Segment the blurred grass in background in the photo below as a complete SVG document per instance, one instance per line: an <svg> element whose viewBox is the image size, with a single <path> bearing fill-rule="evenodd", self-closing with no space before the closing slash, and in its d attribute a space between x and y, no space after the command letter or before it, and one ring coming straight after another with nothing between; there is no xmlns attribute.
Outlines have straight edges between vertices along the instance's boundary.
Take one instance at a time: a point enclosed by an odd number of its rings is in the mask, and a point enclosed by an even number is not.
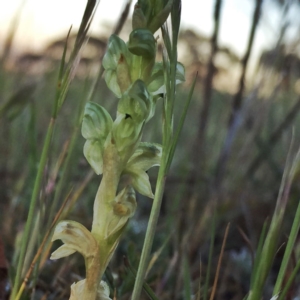
<svg viewBox="0 0 300 300"><path fill-rule="evenodd" d="M202 287L209 268L208 287L212 286L226 226L229 221L231 226L227 240L215 299L243 299L249 291L253 257L264 222L273 214L287 155L294 131L293 154L300 144L300 73L299 40L286 40L284 35L287 22L281 22L282 30L277 43L262 53L253 77L247 78L248 59L252 50L252 44L262 11L267 8L258 0L253 15L252 31L244 33L250 37L245 55L240 57L218 43L218 33L221 26L222 1L215 2L215 29L212 37L203 37L191 30L181 31L179 45L181 62L186 66L187 82L179 88L178 99L187 97L192 80L198 71L197 83L194 94L168 179L154 245L157 256L153 256L152 267L148 274L147 281L160 299L198 299L199 281ZM10 42L14 35L8 38L0 67L0 217L1 235L11 276L15 273L20 240L29 207L29 201L46 131L52 108L60 61L66 41L64 37L55 41L39 54L25 53L18 57L12 56ZM78 69L57 121L50 154L43 176L43 187L39 195L38 204L41 222L36 225L36 230L32 232L41 240L53 218L49 213L62 171L62 167L77 119L77 112L83 98L87 98L101 62L108 37L91 36L83 51ZM127 227L127 233L111 263L107 281L117 288L117 299L128 299L132 290L134 279L129 270L128 262L136 270L151 206L151 200L138 197L138 211ZM79 221L89 228L91 224L93 196L101 179L95 175L91 176L89 167L82 154L84 140L78 131L70 166L55 211L57 211L67 196L74 199L74 205L69 206L67 218ZM49 261L48 249L41 259L40 270L36 271L36 285L29 284L23 299L67 299L69 284L78 279L78 274L84 275L84 261L76 254L60 263ZM264 299L270 299L273 287L289 232L299 200L299 172L296 171L279 240L279 247L274 264L264 288ZM92 100L102 105L111 113L118 103L101 78L97 84ZM159 143L161 138L161 119L157 113L146 129L144 139ZM287 272L291 271L299 259L299 241L296 241ZM300 296L299 284L300 280L297 276L286 299L295 299ZM208 267L214 210L216 215L214 246L210 268ZM287 0L281 8L284 21L290 8ZM76 34L71 33L67 47L67 57L71 48ZM184 102L176 108L175 114L180 115ZM11 288L8 279L3 275L7 291ZM150 170L149 174L154 182L157 171Z"/></svg>

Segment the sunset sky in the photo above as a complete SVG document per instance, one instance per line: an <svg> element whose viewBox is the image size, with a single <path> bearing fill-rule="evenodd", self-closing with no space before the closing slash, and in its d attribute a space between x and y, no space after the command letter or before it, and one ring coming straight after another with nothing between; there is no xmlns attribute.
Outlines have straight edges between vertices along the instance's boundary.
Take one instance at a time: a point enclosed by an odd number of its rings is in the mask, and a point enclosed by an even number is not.
<svg viewBox="0 0 300 300"><path fill-rule="evenodd" d="M78 28L83 11L86 4L86 0L26 0L21 15L20 23L17 36L14 44L18 50L31 51L37 51L42 50L46 43L66 33L71 24L74 29ZM254 7L254 0L224 0L222 13L220 35L220 41L223 45L231 47L237 54L242 55L245 49L249 34L252 14ZM182 0L182 27L187 28L191 28L201 33L208 35L212 34L213 23L212 19L214 4L214 0ZM255 41L254 49L257 54L262 48L271 47L275 43L278 33L278 24L280 24L280 11L273 5L271 0L266 0L264 3L264 9L263 20L260 25ZM98 10L91 29L95 34L105 30L104 23L113 23L118 17L126 1L122 0L101 0ZM1 1L0 8L0 41L6 36L12 20L23 0L11 0L9 1Z"/></svg>

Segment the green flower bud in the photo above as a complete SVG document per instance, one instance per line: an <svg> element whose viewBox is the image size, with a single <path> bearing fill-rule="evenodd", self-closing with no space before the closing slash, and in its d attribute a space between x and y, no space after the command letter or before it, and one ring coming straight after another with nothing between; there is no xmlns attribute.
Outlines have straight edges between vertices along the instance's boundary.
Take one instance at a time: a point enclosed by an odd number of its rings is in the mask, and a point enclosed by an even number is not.
<svg viewBox="0 0 300 300"><path fill-rule="evenodd" d="M143 81L141 80L137 80L128 91L129 92L125 93L119 102L118 108L118 112L122 114L126 115L131 118L136 122L140 123L147 119L148 115L149 115L151 102L151 97Z"/></svg>
<svg viewBox="0 0 300 300"><path fill-rule="evenodd" d="M142 28L146 28L147 24L147 21L145 16L142 10L142 9L139 4L135 4L134 9L133 15L132 18L132 28L135 29Z"/></svg>
<svg viewBox="0 0 300 300"><path fill-rule="evenodd" d="M152 58L154 59L156 52L156 41L153 35L150 30L146 29L142 29L140 28L132 31L129 38L128 47L129 51L134 54L138 56L142 56L146 58Z"/></svg>
<svg viewBox="0 0 300 300"><path fill-rule="evenodd" d="M131 82L130 74L130 70L129 66L131 65L132 55L128 50L127 46L123 40L116 35L112 35L109 40L107 50L103 58L103 66L106 71L105 74L105 80L108 86L115 95L120 98L125 90L130 86Z"/></svg>
<svg viewBox="0 0 300 300"><path fill-rule="evenodd" d="M92 102L86 103L82 125L82 133L83 137L87 140L84 146L84 154L87 160L90 164L97 174L101 174L103 166L103 158L102 158L104 147L105 141L108 135L111 130L113 122L111 117L107 111L104 108L97 104Z"/></svg>
<svg viewBox="0 0 300 300"><path fill-rule="evenodd" d="M155 33L165 22L170 14L173 3L173 0L138 0L138 4L144 15L146 19L147 23L147 28L153 33Z"/></svg>
<svg viewBox="0 0 300 300"><path fill-rule="evenodd" d="M112 132L112 136L113 140L116 145L119 154L122 161L125 163L132 154L137 143L141 137L142 129L144 122L138 122L133 119L130 115L118 113L118 116L113 125Z"/></svg>
<svg viewBox="0 0 300 300"><path fill-rule="evenodd" d="M154 12L153 14L154 16L148 24L148 29L153 33L155 33L166 21L171 11L173 3L173 0L156 0L156 1L150 0L152 3L152 7L154 8Z"/></svg>

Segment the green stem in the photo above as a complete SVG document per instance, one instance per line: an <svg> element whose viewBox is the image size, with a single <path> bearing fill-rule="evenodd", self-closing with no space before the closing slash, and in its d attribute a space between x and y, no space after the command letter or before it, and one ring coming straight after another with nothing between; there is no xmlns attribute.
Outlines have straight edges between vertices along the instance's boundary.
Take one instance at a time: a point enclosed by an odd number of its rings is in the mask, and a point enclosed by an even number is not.
<svg viewBox="0 0 300 300"><path fill-rule="evenodd" d="M47 161L52 137L55 123L55 119L51 117L50 123L49 123L45 140L41 157L37 175L35 181L32 195L27 219L25 227L24 234L21 247L20 256L18 262L16 275L12 292L10 299L14 300L20 285L22 268L25 257L28 242L34 216L35 209L41 186L42 182L44 169Z"/></svg>
<svg viewBox="0 0 300 300"><path fill-rule="evenodd" d="M139 300L141 292L144 282L146 272L148 265L150 254L152 248L153 240L155 235L156 227L160 211L164 190L166 175L165 168L162 166L159 171L154 201L152 207L144 243L142 253L136 278L133 292L131 300Z"/></svg>

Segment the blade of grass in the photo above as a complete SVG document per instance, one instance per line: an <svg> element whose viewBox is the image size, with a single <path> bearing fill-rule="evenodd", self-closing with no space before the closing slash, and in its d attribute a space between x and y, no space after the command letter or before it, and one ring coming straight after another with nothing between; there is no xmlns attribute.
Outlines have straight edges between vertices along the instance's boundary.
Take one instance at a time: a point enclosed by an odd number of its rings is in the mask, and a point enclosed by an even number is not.
<svg viewBox="0 0 300 300"><path fill-rule="evenodd" d="M68 196L65 199L60 209L57 213L50 227L46 233L40 246L33 259L29 269L28 270L26 274L18 292L14 300L18 300L20 299L23 292L33 270L36 263L40 256L49 237L52 230L56 224L60 217L69 199L70 192Z"/></svg>
<svg viewBox="0 0 300 300"><path fill-rule="evenodd" d="M282 300L286 299L286 296L294 280L300 269L300 261L299 259L296 265L296 266L293 271L289 277L289 278L279 297L278 300Z"/></svg>
<svg viewBox="0 0 300 300"><path fill-rule="evenodd" d="M253 270L252 270L250 282L250 289L253 285L253 282L257 272L257 270L259 263L263 246L264 241L267 233L267 227L268 223L266 220L263 225L262 232L261 232L259 241L256 252L256 256L254 260Z"/></svg>
<svg viewBox="0 0 300 300"><path fill-rule="evenodd" d="M283 177L275 209L267 235L263 246L258 265L257 270L253 279L253 284L249 293L248 300L253 300L260 299L262 295L263 288L273 261L276 251L277 243L281 229L281 226L285 211L287 203L292 182L297 168L299 163L300 157L300 150L293 159L292 154L292 147L293 143L291 143L290 151L289 152Z"/></svg>
<svg viewBox="0 0 300 300"><path fill-rule="evenodd" d="M167 168L169 168L171 164L173 158L182 128L186 117L188 108L190 104L194 90L197 78L197 75L196 75L192 84L192 86L190 89L188 97L186 100L183 111L181 115L177 129L173 139L173 141L169 155Z"/></svg>
<svg viewBox="0 0 300 300"><path fill-rule="evenodd" d="M66 97L69 86L73 78L74 73L77 66L78 55L83 44L89 27L97 6L98 1L93 0L89 0L87 4L85 12L81 22L80 28L72 54L67 67L61 80L58 80L57 91L53 106L52 115L48 126L38 169L31 197L29 210L23 236L20 254L18 262L16 275L13 288L10 299L15 300L17 292L20 286L22 267L25 259L26 251L31 229L32 229L32 224L37 201L40 191L42 183L44 169L46 165L49 155L51 142L58 113ZM63 68L64 62L64 57L63 56L60 72Z"/></svg>
<svg viewBox="0 0 300 300"><path fill-rule="evenodd" d="M17 291L19 287L21 279L21 274L26 252L28 242L30 234L35 211L36 205L42 182L43 174L44 169L47 161L50 148L51 141L54 129L55 119L52 117L48 126L47 132L40 161L38 170L31 198L29 210L25 227L22 245L18 262L16 276L14 281L14 285L11 296L10 300L15 300Z"/></svg>
<svg viewBox="0 0 300 300"><path fill-rule="evenodd" d="M201 300L201 286L202 270L202 263L201 258L200 256L200 261L199 276L200 274L199 279L199 284L198 289L197 296L196 300Z"/></svg>
<svg viewBox="0 0 300 300"><path fill-rule="evenodd" d="M184 291L184 295L185 295L184 299L189 300L191 299L191 280L190 271L190 267L186 251L184 251L183 254L182 265L183 273Z"/></svg>
<svg viewBox="0 0 300 300"><path fill-rule="evenodd" d="M145 291L150 298L150 299L155 300L159 300L155 294L152 290L150 286L145 282L144 282L142 287L143 287ZM125 256L124 258L124 263L126 267L130 272L132 276L136 279L137 278L137 274L136 271L131 265L129 261Z"/></svg>
<svg viewBox="0 0 300 300"><path fill-rule="evenodd" d="M298 204L297 210L294 218L290 234L283 258L281 264L280 268L275 285L273 292L273 296L279 294L280 290L281 289L285 274L295 243L299 231L300 225L300 204Z"/></svg>
<svg viewBox="0 0 300 300"><path fill-rule="evenodd" d="M214 248L215 231L216 227L216 215L215 208L214 210L211 227L211 240L209 250L209 257L208 262L206 275L204 287L203 296L203 300L207 300L208 296L209 284L211 269L213 252Z"/></svg>

